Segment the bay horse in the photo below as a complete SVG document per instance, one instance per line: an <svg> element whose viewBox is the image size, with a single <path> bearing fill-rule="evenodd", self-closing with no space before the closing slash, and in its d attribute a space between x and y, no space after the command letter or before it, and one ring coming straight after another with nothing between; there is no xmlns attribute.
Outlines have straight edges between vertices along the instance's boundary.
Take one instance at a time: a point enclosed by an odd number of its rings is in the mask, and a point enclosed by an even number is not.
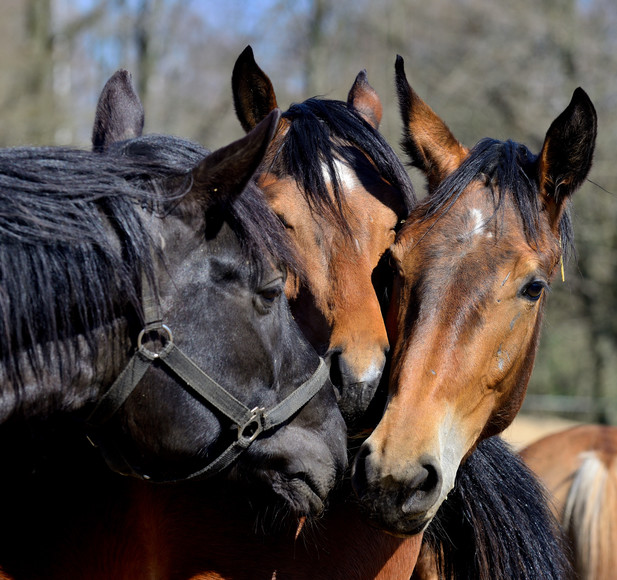
<svg viewBox="0 0 617 580"><path fill-rule="evenodd" d="M288 279L288 293L295 319L318 352L331 361L331 375L343 415L350 426L361 421L373 399L381 379L389 346L379 298L385 280L379 268L382 257L393 242L396 232L416 202L412 184L403 165L378 130L382 115L382 105L378 95L368 82L365 70L357 75L346 101L313 98L294 104L282 114L275 136L257 173L257 181L270 205L288 230L307 274L303 279ZM272 82L255 61L252 49L249 45L236 60L232 76L232 92L237 115L243 128L249 132L278 106Z"/></svg>
<svg viewBox="0 0 617 580"><path fill-rule="evenodd" d="M533 443L521 451L521 456L525 462L541 479L552 496L555 511L572 545L577 576L582 580L607 580L614 577L617 564L615 549L617 542L617 427L600 425L580 425L547 436Z"/></svg>
<svg viewBox="0 0 617 580"><path fill-rule="evenodd" d="M133 139L127 147L109 147L105 155L55 148L25 148L0 150L0 286L3 294L0 303L0 420L2 433L27 432L60 415L88 432L111 466L119 472L163 482L204 477L222 471L257 494L260 489L300 515L322 511L325 498L346 466L346 431L323 363L294 323L283 291L287 271L295 262L286 233L250 180L278 126L279 112L275 112L248 136L212 153L179 139Z"/></svg>
<svg viewBox="0 0 617 580"><path fill-rule="evenodd" d="M352 484L369 518L377 525L395 534L412 535L424 530L454 486L459 467L481 440L501 432L513 419L521 405L533 365L546 296L561 259L572 238L567 202L588 174L591 165L597 128L595 109L583 89L576 90L568 107L550 125L539 156L518 143L483 139L471 151L459 143L442 120L412 90L405 75L403 58L396 58L396 82L404 128L403 144L413 164L426 174L429 195L409 216L390 251L395 277L387 324L393 351L387 406L378 425L361 447L352 467Z"/></svg>
<svg viewBox="0 0 617 580"><path fill-rule="evenodd" d="M357 77L344 103L327 99L308 99L283 113L279 129L257 174L267 199L290 232L305 266L306 278L291 288L292 308L306 335L320 352L335 353L332 377L340 392L338 401L350 428L357 431L359 417L361 426L371 428L378 420L382 404L363 369L376 367L375 361L381 361L384 326L377 298L390 283L390 275L383 259L392 237L417 203L407 174L391 148L377 132L382 114L382 104L363 71ZM566 565L555 526L535 480L501 441L490 441L478 448L475 459L466 465L446 511L433 528L431 543L439 546L444 568L456 568L463 579L465 572L481 569L513 578L533 578L538 567L558 578L560 567ZM309 568L316 577L395 578L407 576L413 568L418 537L404 543L371 529L357 511L354 501L335 499L321 521L321 544L327 546L332 558L322 555L323 571L318 573L314 565ZM232 78L235 109L245 130L249 130L279 104L271 81L256 63L250 46L237 59ZM384 576L373 576L378 559L356 559L370 545L381 550ZM511 527L516 522L522 536L500 543L488 538L501 536L501 526ZM311 551L297 547L294 577L303 578L301 557ZM463 553L453 548L453 542L464 540L471 549ZM534 540L552 546L539 556ZM485 482L483 495L476 488L481 472ZM397 556L384 556L398 543ZM518 493L513 496L510 482L516 480ZM352 539L346 531L352 527L356 532Z"/></svg>

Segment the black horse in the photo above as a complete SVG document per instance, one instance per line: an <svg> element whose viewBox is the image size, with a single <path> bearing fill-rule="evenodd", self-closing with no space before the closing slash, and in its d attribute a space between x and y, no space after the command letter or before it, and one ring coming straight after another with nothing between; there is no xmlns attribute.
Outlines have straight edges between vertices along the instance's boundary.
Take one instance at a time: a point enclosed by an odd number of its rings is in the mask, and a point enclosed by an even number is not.
<svg viewBox="0 0 617 580"><path fill-rule="evenodd" d="M284 230L249 180L262 158L279 118L278 111L243 139L212 153L178 138L142 138L109 148L105 155L54 148L0 150L0 431L12 435L24 424L32 432L65 416L84 426L115 470L163 482L205 476L228 468L233 479L261 484L299 515L322 510L322 502L346 464L345 431L323 363L303 337L292 318L283 291L287 271L295 264Z"/></svg>

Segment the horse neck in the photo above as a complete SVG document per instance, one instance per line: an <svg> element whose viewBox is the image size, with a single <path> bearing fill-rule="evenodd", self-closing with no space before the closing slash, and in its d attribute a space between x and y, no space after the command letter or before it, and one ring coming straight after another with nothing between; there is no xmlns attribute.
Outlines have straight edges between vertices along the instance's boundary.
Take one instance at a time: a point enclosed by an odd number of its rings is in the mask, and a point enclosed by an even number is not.
<svg viewBox="0 0 617 580"><path fill-rule="evenodd" d="M0 367L0 425L9 420L34 420L46 418L58 414L72 414L94 402L114 380L128 360L129 339L126 319L119 318L91 331L87 340L83 334L51 344L37 345L30 352L22 351L19 356L21 380L17 383L8 379L6 369Z"/></svg>

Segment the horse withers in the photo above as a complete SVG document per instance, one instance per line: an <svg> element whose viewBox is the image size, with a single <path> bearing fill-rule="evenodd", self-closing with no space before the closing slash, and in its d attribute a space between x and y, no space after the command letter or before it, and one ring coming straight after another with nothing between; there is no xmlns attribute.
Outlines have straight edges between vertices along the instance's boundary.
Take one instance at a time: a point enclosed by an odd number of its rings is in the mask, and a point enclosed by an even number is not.
<svg viewBox="0 0 617 580"><path fill-rule="evenodd" d="M409 87L400 56L396 65L398 97L404 124L403 144L414 165L426 173L429 195L414 211L400 231L390 253L395 274L393 296L386 321L393 350L388 402L381 421L362 447L354 463L352 481L365 509L376 524L397 534L410 535L425 529L454 485L459 466L482 439L500 432L510 423L521 405L533 364L547 292L560 264L562 249L571 242L570 220L566 207L570 197L582 183L590 169L596 134L596 113L588 96L577 88L567 109L551 124L539 155L534 155L523 145L484 138L471 151L458 142L440 118Z"/></svg>

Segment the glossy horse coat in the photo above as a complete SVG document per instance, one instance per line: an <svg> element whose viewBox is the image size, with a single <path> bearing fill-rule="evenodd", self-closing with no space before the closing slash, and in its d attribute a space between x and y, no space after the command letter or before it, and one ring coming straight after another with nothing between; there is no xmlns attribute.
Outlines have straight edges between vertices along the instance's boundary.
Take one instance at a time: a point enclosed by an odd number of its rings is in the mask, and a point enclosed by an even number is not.
<svg viewBox="0 0 617 580"><path fill-rule="evenodd" d="M274 576L310 579L321 578L346 580L378 577L407 579L420 542L403 542L365 525L355 538L348 538L349 525L357 528L358 516L353 507L341 504L328 514L328 528L324 534L322 520L306 524L299 534L287 528L288 511L275 505L267 505L263 517L278 524L270 535L262 535L252 513L246 513L243 497L234 495L235 489L214 480L208 483L159 487L143 482L119 479L92 464L92 449L75 450L82 463L80 469L60 463L60 479L52 470L50 479L42 468L39 477L26 479L29 494L36 498L24 519L30 517L37 522L32 552L36 558L23 558L12 543L28 536L27 525L5 544L0 562L16 578L140 578L219 578L223 575L249 579ZM163 138L144 138L120 145L125 155L136 155L143 147L177 145L177 141ZM123 124L126 119L112 104L102 108L116 116L96 126L115 127L119 135L131 133ZM115 98L119 89L132 90L126 75L119 74L109 82L121 85L103 93L102 99ZM303 445L296 455L301 459L307 457L306 437L299 433L296 438L288 425L283 431ZM115 138L97 134L96 139L113 149ZM47 534L61 541L46 540ZM53 449L63 448L60 442Z"/></svg>
<svg viewBox="0 0 617 580"><path fill-rule="evenodd" d="M596 133L596 114L585 92L577 88L567 109L551 124L538 157L518 143L482 139L471 151L460 144L437 116L408 85L400 56L397 62L397 84L405 131L403 143L413 163L427 174L429 197L414 211L398 235L390 253L396 274L387 324L393 349L388 404L380 423L361 449L354 464L353 484L365 508L377 524L397 534L412 534L424 529L454 485L459 466L481 439L500 432L510 423L521 405L533 365L546 293L561 261L562 247L570 243L570 221L565 207L569 198L583 182L590 168Z"/></svg>
<svg viewBox="0 0 617 580"><path fill-rule="evenodd" d="M143 482L120 480L84 462L90 455L88 449L74 452L81 458L81 468L58 464L62 477L27 479L26 497L34 498L26 514L17 509L18 534L14 528L0 561L13 571L28 569L27 578L118 578L205 579L225 577L249 580L274 577L298 580L407 580L412 572L421 536L403 541L366 524L354 501L337 493L330 501L327 513L316 521L307 520L300 530L286 527L287 511L266 507L265 522L275 519L275 531L243 509L243 503L226 484L155 486ZM456 578L562 578L558 571L562 557L550 533L552 527L533 481L527 478L502 444L488 439L462 469L461 482L440 511L430 532L446 562L446 571L455 566ZM93 141L109 146L116 140L105 130L124 137L141 135L141 125L126 126L130 119L140 120L140 114L113 106L113 102L99 107L112 117L98 120ZM16 537L34 541L37 557L20 558L15 556ZM119 90L133 91L126 73L119 73L109 94L115 99ZM120 102L138 104L134 95L123 95ZM502 534L516 527L521 535ZM337 214L333 211L328 217L336 224ZM36 522L34 537L28 521ZM67 513L65 505L78 508ZM51 448L65 449L61 442ZM38 451L45 457L45 448Z"/></svg>

